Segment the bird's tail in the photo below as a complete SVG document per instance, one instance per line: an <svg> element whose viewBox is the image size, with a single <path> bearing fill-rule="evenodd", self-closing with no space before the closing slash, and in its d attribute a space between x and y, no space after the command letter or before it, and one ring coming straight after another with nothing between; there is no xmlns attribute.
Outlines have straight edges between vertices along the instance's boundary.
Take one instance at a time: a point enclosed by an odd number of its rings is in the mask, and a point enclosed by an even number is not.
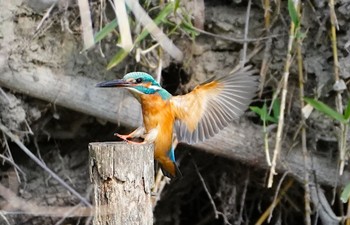
<svg viewBox="0 0 350 225"><path fill-rule="evenodd" d="M164 175L172 179L175 178L181 178L182 176L182 175L181 171L180 171L175 159L174 148L173 146L168 153L167 157L163 157L156 160L160 163L160 166Z"/></svg>
<svg viewBox="0 0 350 225"><path fill-rule="evenodd" d="M160 166L162 171L164 175L172 179L176 178L177 179L182 177L182 174L176 162L170 160L165 163L160 163Z"/></svg>

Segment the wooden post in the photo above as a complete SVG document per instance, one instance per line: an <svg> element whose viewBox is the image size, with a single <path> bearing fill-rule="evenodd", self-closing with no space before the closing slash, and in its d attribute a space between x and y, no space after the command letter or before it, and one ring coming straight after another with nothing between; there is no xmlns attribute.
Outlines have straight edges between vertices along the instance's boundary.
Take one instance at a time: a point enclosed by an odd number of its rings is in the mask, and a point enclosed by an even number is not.
<svg viewBox="0 0 350 225"><path fill-rule="evenodd" d="M136 224L149 225L153 225L153 217L151 197L151 190L154 179L154 171L153 144L140 145L130 144L123 142L105 142L103 143L89 143L90 170L90 178L94 185L94 197L96 209L93 225L132 225Z"/></svg>

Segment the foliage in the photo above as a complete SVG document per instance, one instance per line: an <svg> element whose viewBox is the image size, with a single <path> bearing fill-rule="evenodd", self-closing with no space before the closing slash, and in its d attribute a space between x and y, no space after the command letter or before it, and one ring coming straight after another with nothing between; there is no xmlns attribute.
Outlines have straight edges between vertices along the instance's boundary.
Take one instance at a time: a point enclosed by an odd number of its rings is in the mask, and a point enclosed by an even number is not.
<svg viewBox="0 0 350 225"><path fill-rule="evenodd" d="M298 13L297 11L293 0L288 0L288 11L291 19L295 26L295 27L299 27L300 22Z"/></svg>
<svg viewBox="0 0 350 225"><path fill-rule="evenodd" d="M312 106L317 110L323 113L329 117L341 123L345 123L344 124L349 122L350 114L350 100L348 103L346 109L343 114L338 113L338 112L322 102L314 99L304 97L305 101Z"/></svg>
<svg viewBox="0 0 350 225"><path fill-rule="evenodd" d="M304 98L306 102L310 104L312 106L317 110L323 113L329 117L339 122L344 124L347 127L349 125L350 113L350 100L348 103L346 109L345 109L343 114L338 113L338 112L322 102L314 99L308 98ZM345 203L349 200L350 194L350 183L346 185L346 186L341 194L341 201ZM346 134L345 132L345 137L341 137L344 141L344 147L346 150Z"/></svg>
<svg viewBox="0 0 350 225"><path fill-rule="evenodd" d="M177 34L178 32L187 34L192 40L199 34L195 30L191 22L191 18L185 10L180 7L180 1L170 1L162 7L158 6L153 8L154 9L149 9L149 12L156 10L159 8L161 8L152 21L158 26L163 26L165 31L168 36L173 34ZM117 18L108 23L95 35L94 39L95 43L96 43L102 40L112 33L118 33L116 29L118 27L118 23ZM147 42L141 46L145 46L149 45L149 40L153 43L153 39L146 39L150 36L148 30L144 28L140 32L135 34L135 37L133 47L130 51L137 48L143 41ZM116 66L126 58L130 52L128 50L121 48L112 58L108 64L107 69L110 69ZM128 20L134 20L130 15ZM175 20L176 17L180 17L180 20ZM149 7L149 4L144 7ZM135 30L134 28L129 30ZM132 24L137 24L135 23L129 23Z"/></svg>
<svg viewBox="0 0 350 225"><path fill-rule="evenodd" d="M279 99L277 99L273 102L272 107L272 115L270 115L270 112L268 112L266 101L264 104L261 108L254 106L250 107L250 109L258 115L260 116L261 122L262 120L265 125L266 123L267 122L278 123L278 119L280 111L280 103Z"/></svg>

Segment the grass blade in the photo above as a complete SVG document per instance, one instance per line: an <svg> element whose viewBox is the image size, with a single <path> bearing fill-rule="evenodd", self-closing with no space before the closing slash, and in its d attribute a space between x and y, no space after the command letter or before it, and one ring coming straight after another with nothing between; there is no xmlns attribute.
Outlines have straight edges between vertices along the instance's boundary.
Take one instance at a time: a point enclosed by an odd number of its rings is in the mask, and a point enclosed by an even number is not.
<svg viewBox="0 0 350 225"><path fill-rule="evenodd" d="M120 49L116 54L111 60L107 66L107 70L108 70L119 64L128 54L130 52L123 50L125 49Z"/></svg>
<svg viewBox="0 0 350 225"><path fill-rule="evenodd" d="M280 113L280 100L276 98L274 101L272 107L273 107L272 109L275 122L276 121L275 123L279 122L278 121L278 120Z"/></svg>
<svg viewBox="0 0 350 225"><path fill-rule="evenodd" d="M343 203L346 203L348 200L350 196L350 183L348 183L344 189L341 194L341 197L340 198Z"/></svg>
<svg viewBox="0 0 350 225"><path fill-rule="evenodd" d="M130 9L133 13L136 19L148 32L152 34L152 36L167 53L174 59L178 62L182 61L184 56L182 52L169 38L155 23L150 17L137 0L125 0L126 3Z"/></svg>
<svg viewBox="0 0 350 225"><path fill-rule="evenodd" d="M115 0L113 1L115 6L114 8L118 23L119 32L121 41L120 46L121 47L126 51L130 52L133 47L133 43L130 26L129 21L129 17L126 8L125 0Z"/></svg>
<svg viewBox="0 0 350 225"><path fill-rule="evenodd" d="M312 106L317 110L325 114L331 118L336 120L342 123L346 123L347 122L343 115L334 110L327 105L320 101L314 99L308 98L304 98L305 101Z"/></svg>
<svg viewBox="0 0 350 225"><path fill-rule="evenodd" d="M349 120L350 116L350 100L349 100L346 108L344 114L344 118L347 120Z"/></svg>
<svg viewBox="0 0 350 225"><path fill-rule="evenodd" d="M95 43L99 42L100 41L104 38L118 26L117 19L115 19L113 20L105 26L97 33L96 34L94 38Z"/></svg>
<svg viewBox="0 0 350 225"><path fill-rule="evenodd" d="M294 23L295 27L298 27L299 25L299 18L298 13L297 11L293 0L288 0L288 8L289 14L293 23Z"/></svg>
<svg viewBox="0 0 350 225"><path fill-rule="evenodd" d="M159 13L155 19L153 20L156 25L158 25L167 18L167 17L174 9L174 2L169 2ZM139 35L135 41L135 43L137 43L143 40L149 33L146 29L143 29L143 30L140 35Z"/></svg>

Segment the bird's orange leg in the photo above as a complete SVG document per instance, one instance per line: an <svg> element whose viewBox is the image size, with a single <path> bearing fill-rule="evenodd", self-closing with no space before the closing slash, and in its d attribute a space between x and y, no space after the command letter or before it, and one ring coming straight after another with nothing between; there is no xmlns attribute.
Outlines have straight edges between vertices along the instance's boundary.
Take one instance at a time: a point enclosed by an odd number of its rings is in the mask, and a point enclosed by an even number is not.
<svg viewBox="0 0 350 225"><path fill-rule="evenodd" d="M144 137L145 128L141 126L141 127L138 128L131 133L126 135L122 135L117 133L114 133L114 136L117 136L123 140L129 142L133 143L137 143L138 142L133 142L127 139L130 139L128 138Z"/></svg>
<svg viewBox="0 0 350 225"><path fill-rule="evenodd" d="M157 137L158 133L158 128L153 128L155 129L151 129L147 134L141 135L144 137L144 141L140 142L136 142L128 140L127 138L125 139L121 138L126 141L129 143L134 144L142 144L153 143ZM137 131L136 129L134 132L128 135L121 135L119 136L119 134L114 134L117 135L118 137L122 136L128 136L132 135L135 131ZM137 137L135 136L130 136L133 137ZM142 126L143 130L144 132L144 129Z"/></svg>

